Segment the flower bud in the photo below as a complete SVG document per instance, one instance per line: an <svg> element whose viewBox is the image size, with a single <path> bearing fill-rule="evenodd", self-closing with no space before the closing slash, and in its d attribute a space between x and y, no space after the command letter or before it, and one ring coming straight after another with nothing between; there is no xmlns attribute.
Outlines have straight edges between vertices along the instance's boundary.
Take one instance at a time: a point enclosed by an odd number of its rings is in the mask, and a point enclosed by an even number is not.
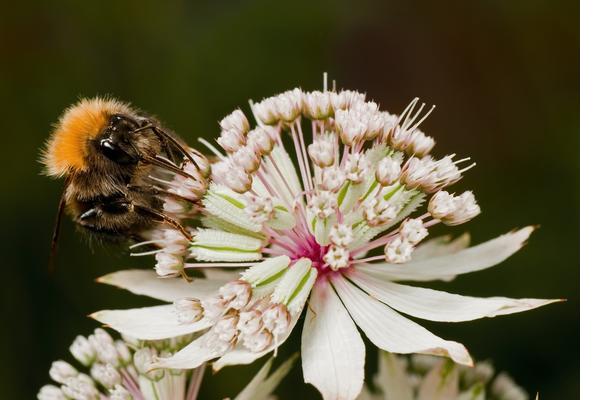
<svg viewBox="0 0 600 400"><path fill-rule="evenodd" d="M61 389L56 386L52 385L44 385L39 391L37 395L37 400L67 400L67 398L64 394Z"/></svg>
<svg viewBox="0 0 600 400"><path fill-rule="evenodd" d="M269 198L256 196L252 194L246 194L247 204L244 210L253 222L261 224L265 222L270 220L274 216L275 212L272 200Z"/></svg>
<svg viewBox="0 0 600 400"><path fill-rule="evenodd" d="M252 289L251 285L247 282L243 280L236 280L227 283L219 289L219 293L222 298L227 304L231 308L239 310L245 307L249 302L252 296Z"/></svg>
<svg viewBox="0 0 600 400"><path fill-rule="evenodd" d="M331 230L329 234L329 240L335 245L341 247L347 247L352 243L353 239L352 229L350 226L343 224L336 224Z"/></svg>
<svg viewBox="0 0 600 400"><path fill-rule="evenodd" d="M232 153L236 151L245 144L245 139L243 135L239 131L235 130L223 130L221 134L217 141L222 148L228 153Z"/></svg>
<svg viewBox="0 0 600 400"><path fill-rule="evenodd" d="M203 318L204 313L204 309L199 299L188 297L184 298L178 299L174 302L174 305L179 323L184 324L189 324L198 321Z"/></svg>
<svg viewBox="0 0 600 400"><path fill-rule="evenodd" d="M261 100L261 102L254 104L254 111L256 116L260 121L266 125L273 125L277 123L279 119L279 114L276 103L275 99L272 97Z"/></svg>
<svg viewBox="0 0 600 400"><path fill-rule="evenodd" d="M334 144L330 137L321 137L308 146L308 153L311 159L315 164L321 168L324 168L332 166L335 160L335 150Z"/></svg>
<svg viewBox="0 0 600 400"><path fill-rule="evenodd" d="M375 175L377 181L383 186L391 186L399 180L401 172L401 162L397 160L390 157L385 157L378 162Z"/></svg>
<svg viewBox="0 0 600 400"><path fill-rule="evenodd" d="M254 309L246 312L241 312L239 316L238 328L240 332L244 335L252 335L260 331L263 327L262 320L262 313L258 310Z"/></svg>
<svg viewBox="0 0 600 400"><path fill-rule="evenodd" d="M396 264L404 263L410 260L414 247L408 241L403 239L399 237L392 240L386 245L384 250L386 261Z"/></svg>
<svg viewBox="0 0 600 400"><path fill-rule="evenodd" d="M72 399L78 399L93 400L99 398L100 393L96 388L92 379L88 376L84 374L80 374L76 377L71 377L67 379L66 383L62 386L62 390L66 397Z"/></svg>
<svg viewBox="0 0 600 400"><path fill-rule="evenodd" d="M225 184L232 190L238 193L242 194L250 190L252 186L252 176L245 172L243 169L234 167L228 171L228 173L225 177Z"/></svg>
<svg viewBox="0 0 600 400"><path fill-rule="evenodd" d="M427 228L425 228L423 223L421 219L405 219L401 225L399 231L400 237L409 242L410 244L415 245L422 241L428 234Z"/></svg>
<svg viewBox="0 0 600 400"><path fill-rule="evenodd" d="M58 383L62 384L66 383L67 379L72 377L76 377L79 373L72 365L62 360L58 360L53 362L50 369L49 374L52 379Z"/></svg>
<svg viewBox="0 0 600 400"><path fill-rule="evenodd" d="M213 330L215 334L219 341L226 343L232 343L236 339L237 335L237 329L238 315L233 315L228 317L221 319L214 325Z"/></svg>
<svg viewBox="0 0 600 400"><path fill-rule="evenodd" d="M118 371L110 364L95 363L92 367L90 371L92 377L103 386L108 389L112 388L116 385L121 383L121 377Z"/></svg>
<svg viewBox="0 0 600 400"><path fill-rule="evenodd" d="M481 209L477 203L473 194L471 191L467 191L455 198L456 209L441 220L444 224L452 226L461 224L469 221L481 213Z"/></svg>
<svg viewBox="0 0 600 400"><path fill-rule="evenodd" d="M269 154L272 150L274 145L274 141L271 136L264 127L257 127L249 132L247 136L247 146L263 155Z"/></svg>
<svg viewBox="0 0 600 400"><path fill-rule="evenodd" d="M337 192L342 186L346 179L346 175L337 167L330 167L323 170L321 177L321 181L318 186L321 190L333 192Z"/></svg>
<svg viewBox="0 0 600 400"><path fill-rule="evenodd" d="M366 220L368 225L372 227L382 225L392 220L398 214L398 208L387 201L382 197L371 199L364 204L363 212L363 216Z"/></svg>
<svg viewBox="0 0 600 400"><path fill-rule="evenodd" d="M235 165L242 169L247 173L250 174L258 170L260 166L260 159L255 151L247 146L243 146L245 147L241 147L231 155L231 159Z"/></svg>
<svg viewBox="0 0 600 400"><path fill-rule="evenodd" d="M305 93L303 97L303 112L309 119L319 120L327 118L331 115L332 111L331 102L329 94L322 92L318 91L314 91L309 93Z"/></svg>
<svg viewBox="0 0 600 400"><path fill-rule="evenodd" d="M260 352L265 350L272 344L273 340L273 334L265 328L253 334L244 336L243 339L243 345L249 350L253 352Z"/></svg>
<svg viewBox="0 0 600 400"><path fill-rule="evenodd" d="M179 276L183 270L184 264L182 257L164 251L155 254L156 263L155 268L156 273L161 277L170 277Z"/></svg>
<svg viewBox="0 0 600 400"><path fill-rule="evenodd" d="M241 135L245 134L249 129L249 123L246 117L242 111L237 109L224 118L220 123L222 130L226 131L230 130L238 132Z"/></svg>
<svg viewBox="0 0 600 400"><path fill-rule="evenodd" d="M360 153L354 153L349 155L344 166L344 171L346 174L346 178L352 182L357 184L362 182L365 178L369 172L370 167L369 163L364 154Z"/></svg>
<svg viewBox="0 0 600 400"><path fill-rule="evenodd" d="M278 303L280 304L271 304L267 309L263 311L262 317L262 321L265 328L269 330L275 337L280 336L287 332L290 326L291 322L291 317L285 305Z"/></svg>
<svg viewBox="0 0 600 400"><path fill-rule="evenodd" d="M210 297L202 300L201 304L203 308L205 317L213 321L219 318L226 310L226 304L224 300L220 297Z"/></svg>
<svg viewBox="0 0 600 400"><path fill-rule="evenodd" d="M348 250L344 247L334 246L330 246L327 252L323 258L323 260L332 270L337 271L338 269L345 268L349 266L349 259L350 255Z"/></svg>
<svg viewBox="0 0 600 400"><path fill-rule="evenodd" d="M96 357L96 353L93 347L89 342L84 336L79 335L75 339L69 348L70 351L74 358L80 362L83 366L89 366Z"/></svg>
<svg viewBox="0 0 600 400"><path fill-rule="evenodd" d="M309 211L321 219L325 219L334 213L337 206L337 201L336 196L332 193L328 191L320 191L310 196L308 203L308 207Z"/></svg>

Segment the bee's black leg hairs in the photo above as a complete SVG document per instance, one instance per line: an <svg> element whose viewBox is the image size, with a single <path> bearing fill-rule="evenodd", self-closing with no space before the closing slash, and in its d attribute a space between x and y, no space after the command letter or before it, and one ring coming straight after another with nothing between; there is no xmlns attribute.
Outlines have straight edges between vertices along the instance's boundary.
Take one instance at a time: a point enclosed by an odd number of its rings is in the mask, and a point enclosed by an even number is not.
<svg viewBox="0 0 600 400"><path fill-rule="evenodd" d="M197 180L194 176L182 170L158 157L142 157L140 161L157 166L163 168L180 175L190 179Z"/></svg>
<svg viewBox="0 0 600 400"><path fill-rule="evenodd" d="M170 142L186 157L190 160L197 170L198 172L202 171L195 160L185 148L185 146L181 144L178 140L168 133L164 131L152 124L150 124L137 129L133 132L145 129L150 129L160 138L166 139Z"/></svg>

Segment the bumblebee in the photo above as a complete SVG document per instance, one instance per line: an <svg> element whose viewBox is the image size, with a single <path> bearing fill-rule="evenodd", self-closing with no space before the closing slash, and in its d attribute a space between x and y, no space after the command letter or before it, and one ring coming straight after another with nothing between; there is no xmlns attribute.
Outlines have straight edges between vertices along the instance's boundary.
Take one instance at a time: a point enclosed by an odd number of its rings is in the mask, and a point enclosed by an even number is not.
<svg viewBox="0 0 600 400"><path fill-rule="evenodd" d="M166 224L177 229L189 239L189 234L176 219L164 213L162 196L175 195L156 186L151 176L169 173L191 179L198 179L207 174L198 164L199 153L189 154L192 150L173 134L165 129L158 120L117 100L97 97L90 99L84 99L66 109L56 125L44 149L42 159L46 174L55 178L65 178L65 186L59 205L52 243L52 254L55 250L63 211L71 217L74 222L97 237L111 241L127 238L138 238L140 233L159 224ZM191 164L200 173L191 174L182 166L186 163Z"/></svg>

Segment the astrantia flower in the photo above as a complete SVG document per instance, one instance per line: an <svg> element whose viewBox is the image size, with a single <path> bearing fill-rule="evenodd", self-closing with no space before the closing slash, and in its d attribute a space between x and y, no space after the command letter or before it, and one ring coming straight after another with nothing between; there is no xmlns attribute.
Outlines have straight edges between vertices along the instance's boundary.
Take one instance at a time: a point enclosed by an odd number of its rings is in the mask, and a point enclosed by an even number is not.
<svg viewBox="0 0 600 400"><path fill-rule="evenodd" d="M121 400L188 400L197 399L204 372L204 366L189 371L169 369L149 369L151 364L157 356L170 354L179 350L191 340L191 335L166 340L152 341L141 341L133 339L114 340L107 332L101 329L97 329L90 337L78 336L70 347L70 351L74 358L85 368L86 372L81 372L68 362L60 360L53 363L50 370L50 376L55 383L43 386L36 397L40 400L98 400L102 399ZM268 377L273 359L269 360L234 400L263 400L272 399L271 393L291 368L295 357L286 361Z"/></svg>
<svg viewBox="0 0 600 400"><path fill-rule="evenodd" d="M358 399L363 400L385 400L390 399L403 400L527 400L529 397L525 391L520 387L505 372L494 376L494 367L488 362L479 362L472 368L467 368L456 364L451 361L425 355L397 356L380 350L378 364L378 371L374 379L375 390L371 390L365 385Z"/></svg>
<svg viewBox="0 0 600 400"><path fill-rule="evenodd" d="M195 263L178 264L174 269L199 268L212 273L215 267L250 267L212 293L208 293L215 280L199 279L182 289L183 282L159 284L140 271L123 272L104 281L176 304L135 310L102 311L94 317L124 333L150 340L193 332L201 333L199 338L173 356L161 358L155 365L162 368L193 368L215 358L214 368L251 362L277 348L288 336L306 308L302 338L302 361L305 380L318 388L326 399L353 399L363 386L365 348L357 327L379 348L396 353L419 353L446 356L460 364L472 365L472 359L462 344L439 338L402 314L435 321L459 322L523 311L547 304L554 300L467 297L394 282L443 280L496 265L521 248L533 229L520 229L469 249L467 236L453 241L436 239L420 244L435 224L458 225L481 213L472 192L453 193L443 190L463 177L465 159L456 160L454 154L437 159L428 154L435 142L417 129L426 116L416 98L400 116L379 111L377 103L367 102L364 95L352 91L303 93L297 88L252 105L258 125L251 130L238 110L224 120L220 142L225 154L213 148L218 160L213 166L208 190L203 198L202 227L195 230L186 252ZM416 212L428 200L427 211ZM283 145L290 143L294 151L288 152Z"/></svg>

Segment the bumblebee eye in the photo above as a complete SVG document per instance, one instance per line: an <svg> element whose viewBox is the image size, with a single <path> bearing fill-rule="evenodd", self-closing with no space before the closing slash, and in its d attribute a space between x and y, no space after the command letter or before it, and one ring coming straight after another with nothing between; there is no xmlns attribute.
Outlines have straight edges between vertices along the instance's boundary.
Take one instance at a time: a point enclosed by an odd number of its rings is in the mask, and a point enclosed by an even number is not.
<svg viewBox="0 0 600 400"><path fill-rule="evenodd" d="M113 141L112 137L104 138L99 141L99 147L102 154L111 160L119 164L132 164L138 161L132 156L125 151Z"/></svg>

